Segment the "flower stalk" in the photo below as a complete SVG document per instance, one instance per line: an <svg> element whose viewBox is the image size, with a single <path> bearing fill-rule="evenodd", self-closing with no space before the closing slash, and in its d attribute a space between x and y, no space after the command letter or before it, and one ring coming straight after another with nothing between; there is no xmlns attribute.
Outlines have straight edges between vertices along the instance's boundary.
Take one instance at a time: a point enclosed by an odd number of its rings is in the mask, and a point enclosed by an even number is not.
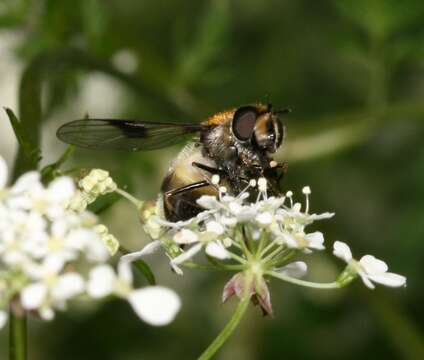
<svg viewBox="0 0 424 360"><path fill-rule="evenodd" d="M21 306L12 302L10 307L9 320L9 360L27 360L27 330L26 332L27 325L26 312L22 309L16 309Z"/></svg>
<svg viewBox="0 0 424 360"><path fill-rule="evenodd" d="M248 306L250 302L251 294L250 290L252 286L253 280L251 276L245 276L245 282L244 289L242 298L241 298L233 315L227 324L223 329L208 347L200 356L197 360L207 360L212 358L216 353L224 344L232 334L235 330L239 324L247 310Z"/></svg>
<svg viewBox="0 0 424 360"><path fill-rule="evenodd" d="M267 271L266 274L281 280L301 286L313 288L318 289L335 289L343 287L337 282L337 281L329 283L319 283L307 281L287 276L281 273L279 273L275 271Z"/></svg>

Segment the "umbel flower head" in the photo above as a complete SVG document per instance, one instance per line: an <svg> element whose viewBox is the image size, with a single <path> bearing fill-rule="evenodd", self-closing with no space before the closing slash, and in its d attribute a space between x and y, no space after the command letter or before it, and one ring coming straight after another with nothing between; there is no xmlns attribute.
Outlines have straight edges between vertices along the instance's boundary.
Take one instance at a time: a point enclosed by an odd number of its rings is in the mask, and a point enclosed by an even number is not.
<svg viewBox="0 0 424 360"><path fill-rule="evenodd" d="M266 178L251 180L248 186L239 194L228 194L226 188L219 185L220 178L216 175L212 178L212 182L217 188L219 193L218 197L205 195L196 201L204 210L195 217L186 221L170 222L164 219L160 200L156 205L144 209L142 215L145 231L155 239L140 251L121 257L121 263L131 262L160 248L164 249L170 260L170 264L175 273L183 275L182 266L193 267L203 267L207 265L194 263L192 259L202 252L210 262L210 266L231 271L236 273L225 286L223 292L223 302L233 295L240 297L249 296L254 302L259 304L265 313L272 313L272 308L268 283L271 277L303 286L325 289L339 288L346 285L358 275L365 279L387 285L381 278L372 277L369 268L364 264L354 262L347 256L345 260L349 262L349 276L342 276L339 280L329 283L315 283L299 279L307 273L307 264L302 261L295 261L296 256L309 254L326 249L323 233L316 231L308 232L308 226L317 221L332 218L335 214L327 212L319 214L311 213L309 200L311 192L310 187L304 187L302 191L305 197L304 205L293 200L293 192L289 191L285 194L277 197L268 195ZM394 286L405 285L405 278L398 275L389 285ZM256 200L251 202L252 195L256 195Z"/></svg>
<svg viewBox="0 0 424 360"><path fill-rule="evenodd" d="M179 298L174 292L166 288L153 286L134 290L130 265L123 263L116 272L107 262L119 247L119 243L103 224L98 224L96 216L80 207L77 211L73 206L84 191L94 202L96 197L116 188L111 178L103 173L95 172L81 181L84 188L78 191L70 177L58 177L45 187L41 182L39 172L29 172L21 176L12 187L6 187L8 171L4 160L0 156L0 328L7 322L6 309L10 303L17 303L25 311L31 312L46 320L53 319L56 310L65 310L69 301L79 297L96 299L112 295L127 299L140 318L153 325L164 325L173 319L180 307Z"/></svg>

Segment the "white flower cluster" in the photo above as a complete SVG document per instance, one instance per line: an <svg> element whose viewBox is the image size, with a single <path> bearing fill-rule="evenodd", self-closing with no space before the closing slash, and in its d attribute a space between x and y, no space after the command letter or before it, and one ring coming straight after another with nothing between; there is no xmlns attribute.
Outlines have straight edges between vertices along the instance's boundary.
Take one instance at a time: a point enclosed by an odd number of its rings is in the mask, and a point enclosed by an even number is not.
<svg viewBox="0 0 424 360"><path fill-rule="evenodd" d="M365 256L358 262L354 260L347 245L336 241L334 254L343 259L349 264L334 283L316 283L298 279L307 273L307 265L301 261L290 262L297 255L325 249L323 235L320 231L308 232L306 227L316 221L333 217L334 213L310 214L309 207L310 187L304 187L302 191L306 198L304 205L293 201L293 193L289 190L283 197L268 196L266 179L251 180L245 190L236 195L227 193L227 189L219 185L219 176L213 175L211 183L218 188L219 197L204 195L196 202L205 209L195 217L186 221L172 222L166 221L161 215L160 200L156 206L145 211L143 215L144 227L148 234L154 234L153 241L140 251L121 257L122 263L131 262L163 246L170 261L170 265L177 274L183 274L181 266L202 267L202 264L193 263L191 259L202 250L213 266L238 272L225 286L223 297L224 301L233 294L240 296L248 281L250 297L254 295L266 313L272 313L269 293L266 282L268 276L300 285L323 289L340 288L360 276L368 287L373 288L372 282L390 286L402 286L407 282L405 277L387 272L387 264L370 256Z"/></svg>
<svg viewBox="0 0 424 360"><path fill-rule="evenodd" d="M191 258L204 247L206 255L222 260L236 258L238 251L245 241L238 241L237 236L241 235L239 230L244 227L246 237L258 244L261 239L267 243L267 248L262 249L266 252L272 248L277 249L293 249L308 253L314 250L324 250L324 238L321 232L306 232L306 226L317 220L332 218L333 213L309 214L309 186L302 189L306 196L306 206L303 212L301 203L293 203L293 194L290 190L284 197L267 196L267 184L265 178L260 178L257 182L253 179L247 188L236 196L229 195L224 187L219 187L219 197L204 195L197 201L205 210L192 219L175 223L168 222L156 216L149 220L157 234L157 225L162 226L162 233L166 233L166 237L170 238L174 244L187 246L181 254L172 258L171 265L177 273L182 274L181 270L178 266ZM257 187L258 195L255 201L251 202L249 190ZM157 244L164 243L164 236Z"/></svg>
<svg viewBox="0 0 424 360"><path fill-rule="evenodd" d="M347 277L351 276L355 274L359 275L366 286L371 289L375 288L374 282L391 287L398 287L406 285L406 277L398 274L388 272L388 265L383 261L378 259L371 255L365 255L357 262L353 257L351 251L348 245L340 241L336 241L333 246L333 254L345 261L348 265L346 272Z"/></svg>
<svg viewBox="0 0 424 360"><path fill-rule="evenodd" d="M163 325L172 320L180 308L179 298L171 290L161 287L133 288L131 267L122 265L117 272L106 263L119 245L104 225L99 225L94 214L87 211L74 211L68 206L79 194L71 178L59 177L46 186L41 183L39 172L29 172L21 176L12 187L6 187L8 170L4 160L0 156L0 328L7 320L6 310L10 302L17 302L24 310L33 312L47 321L53 318L56 310L65 310L68 301L80 296L90 297L95 299L112 294L127 299L139 316L146 321L154 325ZM108 187L99 188L106 182L110 185L110 181L103 177L100 182L90 183L91 189L96 188L101 192Z"/></svg>

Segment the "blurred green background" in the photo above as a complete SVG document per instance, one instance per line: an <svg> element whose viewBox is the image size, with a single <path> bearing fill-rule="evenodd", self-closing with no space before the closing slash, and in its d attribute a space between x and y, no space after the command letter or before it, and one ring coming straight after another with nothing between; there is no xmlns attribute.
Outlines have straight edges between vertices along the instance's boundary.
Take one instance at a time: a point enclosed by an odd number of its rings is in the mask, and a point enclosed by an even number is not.
<svg viewBox="0 0 424 360"><path fill-rule="evenodd" d="M270 285L275 317L263 318L258 308L250 308L247 318L216 358L221 360L306 359L424 359L424 322L422 282L424 255L424 2L387 0L291 0L209 0L205 1L119 0L0 0L0 104L18 110L29 123L43 120L42 147L44 165L58 158L65 146L55 139L55 131L60 124L87 114L98 117L127 117L148 120L199 121L218 111L256 101L271 101L276 108L290 107L294 111L284 119L287 129L286 144L276 158L290 162L285 188L299 193L304 184L312 186L312 207L315 212L336 211L335 219L318 225L325 232L329 249L310 260L311 280L331 281L343 265L329 255L333 240L348 241L357 256L369 253L386 260L392 271L408 276L408 288L368 290L359 282L341 291L306 290L276 281ZM220 304L221 291L230 274L186 270L182 279L170 272L166 257L159 255L147 259L161 283L175 288L182 297L184 307L174 323L165 328L153 328L138 320L127 304L119 301L98 305L78 303L50 323L30 322L30 360L70 359L195 359L230 318L235 302ZM107 168L118 182L142 198L154 198L170 161L179 147L144 154L100 153L77 149L68 166ZM138 249L147 242L131 206L121 201L101 216L119 239L130 249ZM0 153L12 164L16 144L5 113L0 114ZM6 358L7 331L0 332L0 358ZM32 103L41 91L42 111Z"/></svg>

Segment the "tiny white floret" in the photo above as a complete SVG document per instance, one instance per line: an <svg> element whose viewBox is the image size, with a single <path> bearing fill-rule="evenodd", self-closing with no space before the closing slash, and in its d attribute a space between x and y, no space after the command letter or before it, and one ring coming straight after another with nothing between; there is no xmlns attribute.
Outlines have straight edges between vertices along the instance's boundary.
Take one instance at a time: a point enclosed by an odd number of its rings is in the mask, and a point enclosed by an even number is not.
<svg viewBox="0 0 424 360"><path fill-rule="evenodd" d="M267 183L266 179L262 177L263 178L259 178L257 182L259 190L259 191L264 192L268 191L267 190Z"/></svg>
<svg viewBox="0 0 424 360"><path fill-rule="evenodd" d="M307 195L311 194L311 190L309 186L304 186L302 190L303 194Z"/></svg>
<svg viewBox="0 0 424 360"><path fill-rule="evenodd" d="M215 174L211 177L211 181L213 185L215 185L219 184L220 180L220 176L216 174Z"/></svg>
<svg viewBox="0 0 424 360"><path fill-rule="evenodd" d="M129 302L136 313L141 319L150 324L156 326L162 326L171 322L175 317L181 306L181 302L177 294L173 291L167 288L160 286L150 286L142 289L133 291L129 294L128 299Z"/></svg>

